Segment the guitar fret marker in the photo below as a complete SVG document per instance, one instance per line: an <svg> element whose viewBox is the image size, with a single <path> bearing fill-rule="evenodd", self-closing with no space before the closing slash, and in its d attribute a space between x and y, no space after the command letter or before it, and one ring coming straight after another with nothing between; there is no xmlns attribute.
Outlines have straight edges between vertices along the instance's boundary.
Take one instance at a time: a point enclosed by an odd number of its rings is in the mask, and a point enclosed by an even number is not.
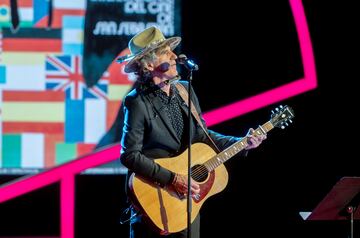
<svg viewBox="0 0 360 238"><path fill-rule="evenodd" d="M264 133L262 134L266 134L266 133L262 126L260 124L259 129ZM260 134L259 130L258 133L259 134Z"/></svg>

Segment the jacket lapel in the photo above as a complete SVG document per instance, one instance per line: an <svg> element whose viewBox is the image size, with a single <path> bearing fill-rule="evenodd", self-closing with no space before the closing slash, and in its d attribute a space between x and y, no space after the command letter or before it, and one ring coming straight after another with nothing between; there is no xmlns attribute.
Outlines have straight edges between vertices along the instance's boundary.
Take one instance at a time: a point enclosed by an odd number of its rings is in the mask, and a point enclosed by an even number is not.
<svg viewBox="0 0 360 238"><path fill-rule="evenodd" d="M153 106L160 117L174 138L178 143L180 143L180 139L178 138L176 133L166 112L165 107L162 103L159 97L156 96L152 93L151 93L147 95L147 96L152 103Z"/></svg>

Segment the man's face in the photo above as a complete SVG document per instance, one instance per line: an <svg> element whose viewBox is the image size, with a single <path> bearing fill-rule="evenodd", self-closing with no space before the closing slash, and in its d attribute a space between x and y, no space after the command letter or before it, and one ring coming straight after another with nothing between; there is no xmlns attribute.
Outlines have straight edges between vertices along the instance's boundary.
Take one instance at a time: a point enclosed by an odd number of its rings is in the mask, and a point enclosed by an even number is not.
<svg viewBox="0 0 360 238"><path fill-rule="evenodd" d="M171 79L177 76L178 74L176 66L176 61L177 57L175 53L173 52L169 46L159 49L155 54L159 57L153 62L154 64L154 75L158 76L160 78Z"/></svg>

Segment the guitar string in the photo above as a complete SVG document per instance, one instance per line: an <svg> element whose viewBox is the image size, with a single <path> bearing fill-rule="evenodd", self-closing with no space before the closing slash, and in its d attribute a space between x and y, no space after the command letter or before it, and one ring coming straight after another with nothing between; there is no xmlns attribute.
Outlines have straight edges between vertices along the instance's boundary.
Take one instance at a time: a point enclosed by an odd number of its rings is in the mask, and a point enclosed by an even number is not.
<svg viewBox="0 0 360 238"><path fill-rule="evenodd" d="M213 162L210 163L209 161L213 160L212 159L206 162L207 163L208 163L210 168L209 170L204 164L203 164L198 167L194 168L194 170L192 170L192 176L191 176L195 181L199 180L212 171L222 163L218 163L217 161Z"/></svg>
<svg viewBox="0 0 360 238"><path fill-rule="evenodd" d="M192 174L192 178L195 180L203 178L206 174L210 172L216 168L220 165L224 163L227 159L226 157L224 161L224 158L220 159L219 158L223 156L219 155L223 153L225 154L225 151L223 151L216 156L217 160L215 160L215 157L214 157L206 162L209 166L209 168L208 169L205 165L205 163L195 168L194 169L191 174ZM231 157L239 152L239 151L233 154L228 152L230 154L230 158ZM243 148L240 149L240 150L241 151Z"/></svg>
<svg viewBox="0 0 360 238"><path fill-rule="evenodd" d="M205 177L203 176L209 172L205 166L201 165L200 166L195 168L192 172L191 175L192 175L191 177L196 181L203 177Z"/></svg>
<svg viewBox="0 0 360 238"><path fill-rule="evenodd" d="M241 151L244 147L244 145L243 145L238 148L235 146L232 147L232 152L226 152L226 150L223 151L216 156L216 160L217 159L216 161L214 157L206 162L210 167L210 171L203 163L203 166L196 167L194 170L194 174L192 171L191 175L195 180L198 179L202 178L204 176L203 172L207 173L213 170L221 164L225 162L228 158L222 159L218 159L223 156L219 155L221 154L225 154L228 157L227 153L229 153L231 157ZM263 132L259 129L261 128L258 128L254 130L254 133L262 134ZM244 138L239 141L239 142L243 141ZM243 142L246 144L246 141ZM215 161L212 162L212 160L215 160ZM235 148L235 152L234 150Z"/></svg>
<svg viewBox="0 0 360 238"><path fill-rule="evenodd" d="M230 158L244 149L244 145L239 145L240 148L239 148L235 145L234 144L230 150L225 150L218 154L216 155L218 156L214 157L206 162L209 166L209 170L203 163L203 166L197 167L198 168L202 169L203 171L198 170L194 169L195 170L193 174L192 172L192 176L195 180L203 177L204 167L206 173L210 172L216 168L220 165L224 163L230 156ZM259 130L257 129L256 129L255 132ZM242 142L245 143L246 145L246 142ZM224 157L225 154L225 159Z"/></svg>
<svg viewBox="0 0 360 238"><path fill-rule="evenodd" d="M210 167L209 169L203 164L198 167L194 168L194 169L191 174L193 175L191 176L194 180L198 180L204 177L205 175L213 170L221 164L223 163L223 161L224 160L220 159L222 162L220 164L219 161L213 161L214 159L215 158L211 159L206 162L209 166Z"/></svg>
<svg viewBox="0 0 360 238"><path fill-rule="evenodd" d="M208 160L207 164L208 163L210 168L209 169L203 164L200 166L195 168L192 173L192 177L196 180L196 179L200 179L206 175L208 173L212 171L222 163L211 162L210 164Z"/></svg>
<svg viewBox="0 0 360 238"><path fill-rule="evenodd" d="M217 159L216 161L214 157L206 162L209 166L209 170L205 165L206 164L202 164L202 166L197 167L193 170L194 172L195 173L191 173L193 178L196 180L201 178L205 175L203 174L205 171L206 175L207 173L212 171L213 170L225 161L227 160L222 159L221 158L219 162L219 160L220 154L224 152L224 151L217 155Z"/></svg>
<svg viewBox="0 0 360 238"><path fill-rule="evenodd" d="M222 156L218 156L222 153L229 157L224 150L216 156L197 167L192 170L191 172L191 176L195 181L199 180L212 171L220 165L224 163L228 158L223 159L225 158L218 159ZM235 153L228 153L230 154L230 158L242 150L244 146L239 146L241 147L240 149L235 146L231 148L234 149L236 149ZM263 131L260 130L260 128L256 128L254 133L263 134ZM267 129L265 124L262 126L266 129ZM209 165L209 167L206 166L205 163ZM216 161L215 159L216 157Z"/></svg>
<svg viewBox="0 0 360 238"><path fill-rule="evenodd" d="M244 145L239 148L238 148L235 146L232 147L232 152L227 151L225 150L218 154L216 155L218 156L214 157L203 164L198 167L194 168L195 169L191 172L191 176L194 180L198 180L204 177L205 175L213 170L219 166L219 165L224 163L228 158L220 158L224 156L219 155L221 154L226 155L226 157L229 157L230 154L230 158L234 155L241 151L244 147ZM262 133L259 128L256 128L254 133ZM205 164L206 163L209 165L209 168L206 167ZM234 151L234 149L237 150L239 151ZM216 157L216 161L215 159Z"/></svg>

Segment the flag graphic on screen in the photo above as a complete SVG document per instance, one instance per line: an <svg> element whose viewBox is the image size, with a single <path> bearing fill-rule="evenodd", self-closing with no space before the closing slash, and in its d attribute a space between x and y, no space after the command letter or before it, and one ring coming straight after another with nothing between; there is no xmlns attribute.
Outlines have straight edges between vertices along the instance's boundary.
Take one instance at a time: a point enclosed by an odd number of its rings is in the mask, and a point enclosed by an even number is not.
<svg viewBox="0 0 360 238"><path fill-rule="evenodd" d="M98 84L91 88L87 87L84 81L82 73L82 57L74 55L59 55L57 56L47 56L45 68L46 68L46 90L65 91L66 99L70 99L74 100L76 99L93 98L100 98L107 99L108 80L104 77L99 80Z"/></svg>
<svg viewBox="0 0 360 238"><path fill-rule="evenodd" d="M34 11L32 0L20 0L22 1L17 1L17 8L16 10L19 16L19 27L30 27L33 25ZM12 27L11 18L10 0L0 0L0 27Z"/></svg>
<svg viewBox="0 0 360 238"><path fill-rule="evenodd" d="M2 47L4 52L62 52L62 42L61 38L62 34L62 30L60 29L30 28L21 28L14 33L10 28L2 28Z"/></svg>
<svg viewBox="0 0 360 238"><path fill-rule="evenodd" d="M27 132L40 133L38 132L47 133L63 133L64 115L64 96L63 92L41 91L19 91L5 90L3 93L2 112L3 132L8 133L18 133Z"/></svg>
<svg viewBox="0 0 360 238"><path fill-rule="evenodd" d="M63 18L62 35L62 53L64 54L81 55L83 51L83 47L84 27L85 17L83 16L64 16Z"/></svg>
<svg viewBox="0 0 360 238"><path fill-rule="evenodd" d="M45 67L46 71L46 89L54 91L63 91L65 94L65 142L70 143L96 143L99 138L105 133L106 127L106 112L108 97L108 80L105 73L104 77L99 80L97 84L90 88L88 88L84 81L82 73L82 57L77 55L48 55L46 59Z"/></svg>
<svg viewBox="0 0 360 238"><path fill-rule="evenodd" d="M65 107L64 102L64 92L48 91L27 91L3 90L2 106L3 138L4 153L0 167L8 168L12 167L31 168L47 168L55 165L55 147L56 143L63 142L64 134ZM33 153L29 153L29 150L33 150Z"/></svg>
<svg viewBox="0 0 360 238"><path fill-rule="evenodd" d="M85 16L86 2L85 0L53 0L53 5L52 9L48 9L48 0L34 0L34 8L35 12L34 21L34 27L47 27L49 19L49 14L53 15L52 16L51 28L63 28L63 18L66 16Z"/></svg>

